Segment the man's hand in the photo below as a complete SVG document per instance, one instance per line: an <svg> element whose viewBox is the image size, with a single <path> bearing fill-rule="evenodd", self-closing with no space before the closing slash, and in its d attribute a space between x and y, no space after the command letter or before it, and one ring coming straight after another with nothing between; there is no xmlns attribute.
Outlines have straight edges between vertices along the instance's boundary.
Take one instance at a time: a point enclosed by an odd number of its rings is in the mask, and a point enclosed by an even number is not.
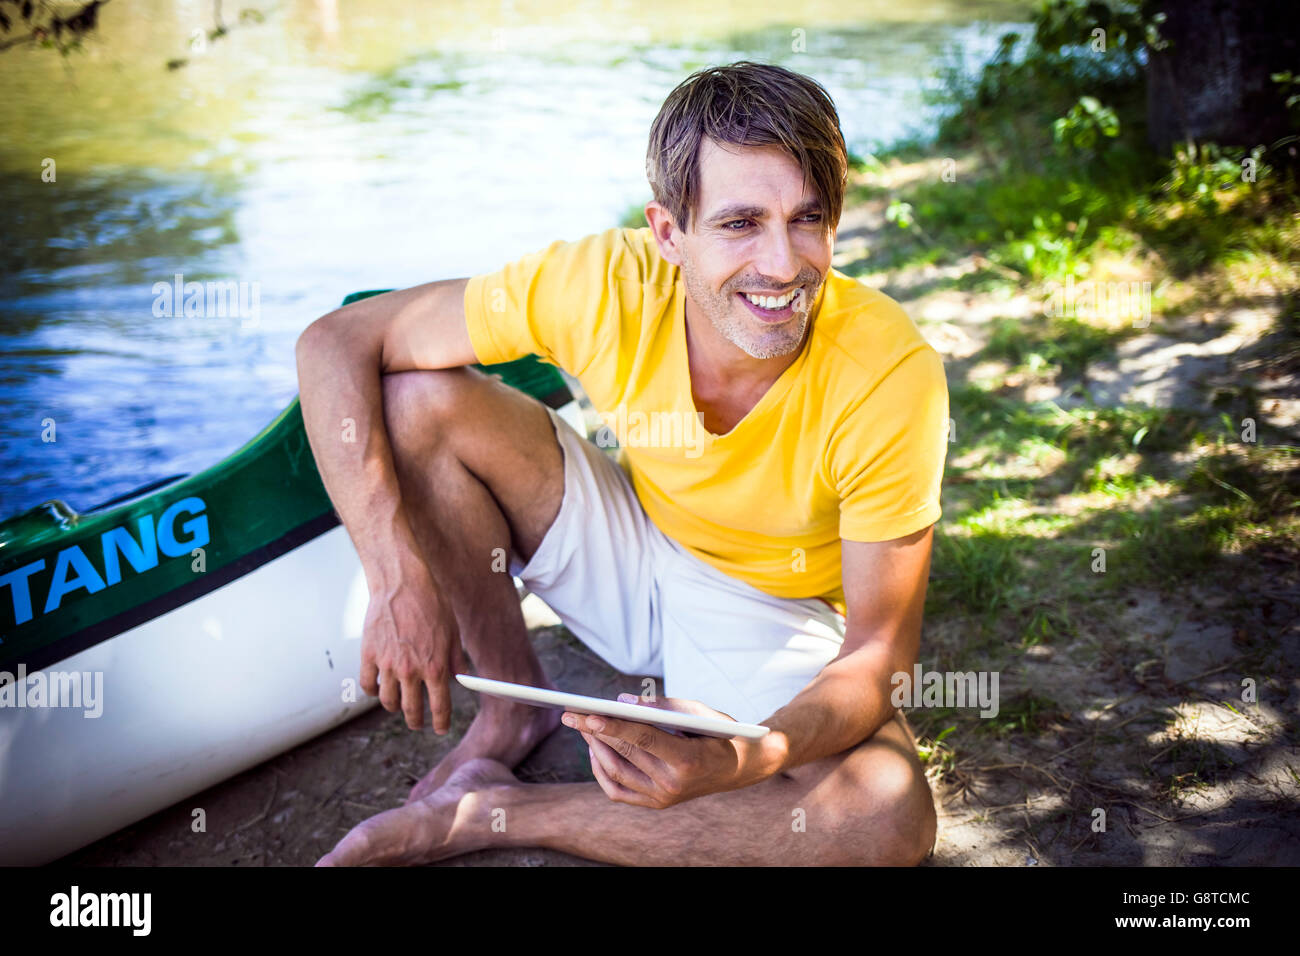
<svg viewBox="0 0 1300 956"><path fill-rule="evenodd" d="M605 793L613 801L660 810L707 794L741 788L762 777L753 775L758 751L757 742L741 738L685 737L639 722L565 712L561 721L582 733L589 746L593 773ZM661 697L653 705L664 709L731 720L735 719L696 701ZM639 697L626 694L618 696L621 702L644 703Z"/></svg>
<svg viewBox="0 0 1300 956"><path fill-rule="evenodd" d="M326 490L355 547L370 588L370 602L363 633L361 683L367 694L377 695L390 713L401 707L412 730L422 726L424 689L428 689L435 731L445 733L450 725L449 671L464 668L455 618L424 562L404 508L385 422L382 375L403 371L457 367L476 362L462 306L467 279L453 279L375 296L344 306L313 322L300 336L296 348L303 421L317 467ZM349 428L348 438L340 430L344 422Z"/></svg>
<svg viewBox="0 0 1300 956"><path fill-rule="evenodd" d="M409 728L418 729L423 725L424 693L426 687L435 733L444 734L449 728L451 712L449 673L467 670L456 618L421 560L411 561L392 586L373 588L364 625L361 656L361 686L368 695L379 696L382 706L389 712L403 711Z"/></svg>

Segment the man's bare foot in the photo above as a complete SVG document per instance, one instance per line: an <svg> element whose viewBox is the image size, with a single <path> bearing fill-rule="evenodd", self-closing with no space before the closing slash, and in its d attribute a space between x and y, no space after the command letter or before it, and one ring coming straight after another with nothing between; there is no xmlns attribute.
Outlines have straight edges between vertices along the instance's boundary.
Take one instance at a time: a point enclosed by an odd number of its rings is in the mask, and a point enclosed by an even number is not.
<svg viewBox="0 0 1300 956"><path fill-rule="evenodd" d="M489 807L477 805L473 798L478 792L494 786L519 782L507 766L489 759L474 759L465 763L451 774L444 785L428 797L370 817L352 829L332 850L317 862L317 866L413 865L434 862L487 846L491 824Z"/></svg>
<svg viewBox="0 0 1300 956"><path fill-rule="evenodd" d="M512 768L518 765L528 754L560 725L561 711L518 704L511 704L483 697L478 712L461 741L412 788L406 802L410 804L425 798L440 789L456 770L471 760L486 758Z"/></svg>

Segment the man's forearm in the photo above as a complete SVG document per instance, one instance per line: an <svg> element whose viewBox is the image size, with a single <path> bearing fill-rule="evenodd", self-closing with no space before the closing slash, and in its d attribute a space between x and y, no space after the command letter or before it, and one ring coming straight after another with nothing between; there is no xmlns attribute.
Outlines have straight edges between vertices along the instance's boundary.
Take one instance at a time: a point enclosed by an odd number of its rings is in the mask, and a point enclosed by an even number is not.
<svg viewBox="0 0 1300 956"><path fill-rule="evenodd" d="M772 730L759 744L748 772L756 782L786 769L841 752L871 737L893 716L895 709L889 701L892 674L911 666L899 659L896 641L869 640L848 654L830 663L789 703L763 723Z"/></svg>
<svg viewBox="0 0 1300 956"><path fill-rule="evenodd" d="M455 609L446 601L419 544L403 502L386 424L383 373L392 371L450 367L472 352L465 343L456 290L464 285L453 279L375 297L348 305L316 321L299 338L297 350L301 403L305 427L323 483L354 544L364 570L370 598L363 627L360 668L361 687L391 712L403 710L409 728L422 727L426 692L435 733L448 732L451 713L448 675L463 665Z"/></svg>
<svg viewBox="0 0 1300 956"><path fill-rule="evenodd" d="M297 346L300 399L305 428L324 486L352 539L372 588L383 588L386 579L398 573L402 561L417 557L418 549L403 507L383 416L381 367L378 351L371 352L355 340L332 329L328 323L318 322L304 333Z"/></svg>

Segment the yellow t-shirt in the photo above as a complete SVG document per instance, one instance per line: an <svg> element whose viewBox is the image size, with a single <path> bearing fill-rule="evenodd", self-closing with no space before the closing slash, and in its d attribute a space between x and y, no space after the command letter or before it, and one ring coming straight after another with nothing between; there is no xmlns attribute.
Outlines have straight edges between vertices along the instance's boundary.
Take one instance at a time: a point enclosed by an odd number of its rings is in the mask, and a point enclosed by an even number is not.
<svg viewBox="0 0 1300 956"><path fill-rule="evenodd" d="M625 451L624 463L646 514L661 530L705 562L768 593L789 598L820 597L844 612L839 539L873 542L902 537L928 526L940 517L940 485L948 441L948 394L942 360L894 300L832 269L815 304L811 329L800 354L745 417L723 436L708 434L695 410L689 378L684 319L685 288L678 268L663 259L649 229L614 229L573 242L558 242L489 274L469 279L464 305L472 347L480 363L500 363L533 353L575 375Z"/></svg>

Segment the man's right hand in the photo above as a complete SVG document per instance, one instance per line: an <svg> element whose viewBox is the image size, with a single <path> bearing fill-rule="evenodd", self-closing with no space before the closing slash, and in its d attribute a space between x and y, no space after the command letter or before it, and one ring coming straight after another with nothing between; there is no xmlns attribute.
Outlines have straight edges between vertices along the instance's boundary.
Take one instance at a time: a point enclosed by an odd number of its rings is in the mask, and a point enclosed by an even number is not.
<svg viewBox="0 0 1300 956"><path fill-rule="evenodd" d="M426 689L435 733L444 734L449 730L451 711L449 681L452 673L468 671L456 621L450 602L445 600L423 562L415 561L396 577L391 585L372 589L364 625L361 653L361 686L368 695L379 696L382 706L389 712L403 711L408 727L415 730L423 726L424 696Z"/></svg>

